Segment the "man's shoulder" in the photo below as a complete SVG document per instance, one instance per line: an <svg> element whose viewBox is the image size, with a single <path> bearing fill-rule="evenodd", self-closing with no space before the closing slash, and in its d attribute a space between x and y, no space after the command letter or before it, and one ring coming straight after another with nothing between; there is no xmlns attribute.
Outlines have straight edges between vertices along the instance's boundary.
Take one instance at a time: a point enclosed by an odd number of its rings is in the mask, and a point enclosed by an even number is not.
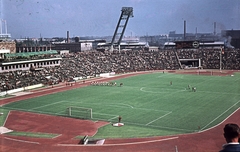
<svg viewBox="0 0 240 152"><path fill-rule="evenodd" d="M219 151L220 152L240 152L240 144L227 144L229 145L225 145L223 150Z"/></svg>

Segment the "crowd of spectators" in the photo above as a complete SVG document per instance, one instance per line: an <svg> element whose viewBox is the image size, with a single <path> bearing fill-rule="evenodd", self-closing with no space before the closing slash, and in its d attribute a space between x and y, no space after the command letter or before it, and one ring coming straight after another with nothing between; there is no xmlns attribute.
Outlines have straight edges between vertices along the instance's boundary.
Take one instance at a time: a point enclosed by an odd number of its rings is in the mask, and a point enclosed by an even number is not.
<svg viewBox="0 0 240 152"><path fill-rule="evenodd" d="M222 69L231 70L240 70L240 49L227 49L223 50L219 49L198 49L200 50L193 49L185 50L187 49L183 49L181 50L177 50L177 53L180 59L201 59L201 66L205 69L220 69L220 55L222 58Z"/></svg>
<svg viewBox="0 0 240 152"><path fill-rule="evenodd" d="M94 51L80 52L63 54L61 55L62 59L60 66L50 67L46 67L41 70L37 71L28 70L23 72L22 70L0 73L0 91L4 91L41 83L46 84L51 84L55 83L60 82L70 81L77 77L85 77L89 76L93 77L101 73L110 73L108 72L123 73L140 71L157 70L177 70L181 68L181 64L178 59L201 59L201 64L204 69L219 69L220 57L220 53L222 53L222 69L240 70L240 49L234 49L224 50L224 54L218 49L201 49L197 50L195 49L189 50L167 50L151 51L147 50L133 51L128 50L116 51L104 51L106 52Z"/></svg>

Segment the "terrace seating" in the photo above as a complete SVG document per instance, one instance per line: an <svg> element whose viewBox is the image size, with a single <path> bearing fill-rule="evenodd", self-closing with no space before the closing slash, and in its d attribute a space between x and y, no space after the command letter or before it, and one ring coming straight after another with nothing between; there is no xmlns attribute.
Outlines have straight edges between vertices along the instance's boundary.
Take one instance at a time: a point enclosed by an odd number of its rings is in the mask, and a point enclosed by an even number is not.
<svg viewBox="0 0 240 152"><path fill-rule="evenodd" d="M113 71L116 73L134 72L138 71L153 70L175 70L180 68L177 60L176 55L174 50L166 50L154 51L154 52L145 50L135 51L125 51L118 52L120 51L110 51L100 52L96 51L84 52L79 52L67 54L63 54L62 57L63 59L60 66L43 68L41 71L34 72L28 71L16 71L0 73L0 91L5 91L10 89L14 89L27 86L32 85L39 83L48 84L48 80L45 78L48 76L54 77L61 82L68 79L76 77L84 77L88 76L93 77L97 74L104 73L108 73ZM196 59L201 58L202 64L203 69L219 69L219 50L212 50L208 49L204 50L201 49L197 50L189 50L177 50L177 55L181 59L187 58ZM226 49L222 59L223 65L222 69L228 69L233 70L240 69L240 49L232 49L228 50Z"/></svg>

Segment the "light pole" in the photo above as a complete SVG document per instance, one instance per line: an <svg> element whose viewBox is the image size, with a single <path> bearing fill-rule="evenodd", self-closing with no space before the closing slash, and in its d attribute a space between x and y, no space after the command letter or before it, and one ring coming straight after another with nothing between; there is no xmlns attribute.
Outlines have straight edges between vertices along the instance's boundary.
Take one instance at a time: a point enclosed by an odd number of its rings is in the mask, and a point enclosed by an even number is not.
<svg viewBox="0 0 240 152"><path fill-rule="evenodd" d="M220 50L220 73L222 69L222 59L223 49L221 45Z"/></svg>

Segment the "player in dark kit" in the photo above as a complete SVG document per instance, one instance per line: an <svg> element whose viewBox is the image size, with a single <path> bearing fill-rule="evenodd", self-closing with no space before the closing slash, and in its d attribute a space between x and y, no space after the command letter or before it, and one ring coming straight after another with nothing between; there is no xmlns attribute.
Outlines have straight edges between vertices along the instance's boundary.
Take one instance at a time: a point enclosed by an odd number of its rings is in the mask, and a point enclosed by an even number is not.
<svg viewBox="0 0 240 152"><path fill-rule="evenodd" d="M195 92L196 92L196 87L192 87L192 91Z"/></svg>
<svg viewBox="0 0 240 152"><path fill-rule="evenodd" d="M118 122L120 123L122 118L120 115L118 118Z"/></svg>

